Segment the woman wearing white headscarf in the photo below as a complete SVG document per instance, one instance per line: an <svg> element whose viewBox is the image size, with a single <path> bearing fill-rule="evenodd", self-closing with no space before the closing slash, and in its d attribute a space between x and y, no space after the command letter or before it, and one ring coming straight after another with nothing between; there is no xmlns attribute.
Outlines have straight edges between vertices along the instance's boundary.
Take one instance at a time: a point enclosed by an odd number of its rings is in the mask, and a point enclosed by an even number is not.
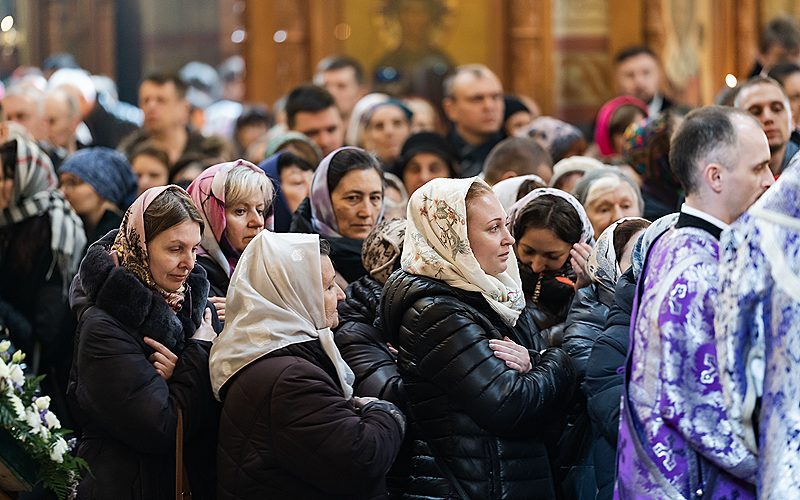
<svg viewBox="0 0 800 500"><path fill-rule="evenodd" d="M403 437L404 417L392 403L370 398L352 398L353 372L342 358L334 342L331 330L338 324L337 303L344 296L336 282L327 244L312 234L281 234L262 231L245 249L233 274L227 298L227 322L210 354L211 387L223 404L219 438L218 498L379 498L385 496L385 474L393 462Z"/></svg>
<svg viewBox="0 0 800 500"><path fill-rule="evenodd" d="M499 200L504 209L508 212L515 203L533 189L546 187L547 185L542 178L534 174L515 176L501 181L493 185L492 189Z"/></svg>
<svg viewBox="0 0 800 500"><path fill-rule="evenodd" d="M411 477L407 494L436 498L554 498L556 494L546 447L537 435L558 410L572 389L573 375L570 359L559 349L535 350L513 249L514 240L505 227L506 213L486 183L476 178L462 179L434 179L419 189L411 197L400 269L388 279L381 302L381 317L388 340L398 349L398 364L418 433L414 443Z"/></svg>
<svg viewBox="0 0 800 500"><path fill-rule="evenodd" d="M590 281L584 270L594 241L592 225L584 209L575 197L561 190L552 188L540 188L532 191L514 203L509 211L508 227L516 241L515 246L527 307L533 318L539 334L549 345L560 346L563 338L564 323L576 290L588 285Z"/></svg>

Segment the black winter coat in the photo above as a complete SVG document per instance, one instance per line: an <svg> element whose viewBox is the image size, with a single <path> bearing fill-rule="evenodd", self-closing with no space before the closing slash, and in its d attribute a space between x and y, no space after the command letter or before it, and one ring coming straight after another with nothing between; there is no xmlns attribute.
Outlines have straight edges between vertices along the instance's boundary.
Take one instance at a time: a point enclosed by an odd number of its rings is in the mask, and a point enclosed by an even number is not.
<svg viewBox="0 0 800 500"><path fill-rule="evenodd" d="M117 233L113 231L90 248L72 285L70 302L78 319L75 354L67 393L84 430L77 454L88 462L92 472L83 479L78 488L78 499L175 499L175 441L178 407L184 411L185 462L194 498L213 498L215 489L215 449L219 407L213 397L208 370L208 355L212 343L189 339L201 322L207 300L208 286L203 269L197 265L187 281L189 288L182 310L176 315L158 293L148 288L124 267L114 265L107 252ZM142 341L145 336L154 338L179 356L171 378L164 382L148 359L154 351Z"/></svg>
<svg viewBox="0 0 800 500"><path fill-rule="evenodd" d="M350 284L368 273L363 266L361 254L362 241L344 237L324 238L331 244L331 253L330 257L336 271ZM290 232L315 234L311 221L311 212L310 199L306 198L298 207L296 211L290 227Z"/></svg>
<svg viewBox="0 0 800 500"><path fill-rule="evenodd" d="M33 363L36 344L41 348L37 375L47 375L42 382L42 390L53 399L52 405L65 427L76 429L65 396L71 363L75 322L70 311L66 289L59 266L50 247L51 233L51 223L48 214L43 214L0 229L0 332L6 328L15 347L27 353L30 369L36 368ZM83 252L83 248L75 250Z"/></svg>
<svg viewBox="0 0 800 500"><path fill-rule="evenodd" d="M562 402L570 397L574 381L574 373L568 356L561 349L548 349L541 354L531 350L533 369L525 375L508 368L489 348L488 340L507 337L530 349L532 345L530 317L523 313L515 328L507 327L480 294L456 289L440 281L397 271L389 278L381 301L381 316L388 340L399 350L399 367L410 402L414 434L425 439L415 442L408 498L459 498L458 487L472 499L523 499L554 498L556 493L542 430L550 419L558 418Z"/></svg>
<svg viewBox="0 0 800 500"><path fill-rule="evenodd" d="M207 255L199 255L197 258L197 264L201 266L206 271L206 275L209 282L209 297L226 297L227 292L230 282L230 278L224 270L219 265L216 260Z"/></svg>
<svg viewBox="0 0 800 500"><path fill-rule="evenodd" d="M591 352L586 368L586 374L582 389L587 398L587 407L594 431L593 451L598 492L597 499L612 499L615 477L616 453L624 370L628 350L630 323L634 297L636 292L636 281L630 268L619 280L616 287L614 304L610 308L604 332L599 336Z"/></svg>
<svg viewBox="0 0 800 500"><path fill-rule="evenodd" d="M558 453L562 490L565 498L592 498L596 493L596 486L592 450L593 442L591 425L586 408L586 397L578 390L573 397L562 436L558 444ZM565 332L562 347L569 355L574 365L578 384L583 381L589 356L596 339L603 331L609 307L614 299L613 291L595 283L576 291L565 324Z"/></svg>
<svg viewBox="0 0 800 500"><path fill-rule="evenodd" d="M287 346L249 364L224 385L222 395L224 403L219 436L219 480L218 499L299 499L318 500L339 498L358 499L386 498L385 475L394 460L403 438L404 420L398 410L388 402L373 403L358 411L352 401L344 398L334 368L317 340Z"/></svg>
<svg viewBox="0 0 800 500"><path fill-rule="evenodd" d="M376 320L376 315L383 289L382 285L368 274L348 286L345 292L347 297L337 305L340 323L334 338L342 356L355 374L354 395L364 397L375 397L391 402L407 413L407 399L397 365L396 356L388 349L382 330L381 322ZM387 474L387 486L390 498L401 498L407 487L410 469L412 437L407 434L393 466Z"/></svg>

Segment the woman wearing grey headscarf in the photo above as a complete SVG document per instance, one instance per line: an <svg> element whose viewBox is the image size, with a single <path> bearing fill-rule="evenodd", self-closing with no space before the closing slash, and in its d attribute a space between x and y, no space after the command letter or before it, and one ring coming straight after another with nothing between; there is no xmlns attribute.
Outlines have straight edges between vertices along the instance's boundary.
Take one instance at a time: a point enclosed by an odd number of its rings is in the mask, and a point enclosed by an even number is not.
<svg viewBox="0 0 800 500"><path fill-rule="evenodd" d="M587 399L587 408L594 432L593 455L598 493L596 499L611 499L614 489L617 438L619 425L619 411L623 380L622 368L627 357L631 316L637 280L641 276L647 251L655 240L676 222L678 213L662 217L649 226L642 235L637 238L631 253L631 265L621 274L614 289L613 302L607 311L604 331L597 337L585 366L585 377L581 387Z"/></svg>

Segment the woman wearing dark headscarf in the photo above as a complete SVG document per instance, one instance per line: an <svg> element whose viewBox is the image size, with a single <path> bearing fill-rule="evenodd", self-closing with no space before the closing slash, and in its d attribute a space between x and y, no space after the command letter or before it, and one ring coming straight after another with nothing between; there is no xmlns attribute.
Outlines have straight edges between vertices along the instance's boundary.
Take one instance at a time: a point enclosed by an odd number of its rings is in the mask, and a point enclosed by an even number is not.
<svg viewBox="0 0 800 500"><path fill-rule="evenodd" d="M344 294L335 282L335 270L327 253L329 248L317 235L274 233L263 231L247 247L232 277L226 326L213 348L210 360L211 376L214 392L224 405L219 434L219 481L218 498L239 498L368 499L386 497L385 475L393 461L402 440L406 420L393 404L371 398L353 398L353 372L342 357L333 339L332 330L339 322L336 306Z"/></svg>
<svg viewBox="0 0 800 500"><path fill-rule="evenodd" d="M274 232L288 232L295 212L304 199L308 197L316 163L312 165L301 157L289 151L273 154L259 165L271 180L275 189L275 195L273 200L274 216Z"/></svg>
<svg viewBox="0 0 800 500"><path fill-rule="evenodd" d="M362 243L374 226L382 220L384 208L383 195L384 189L383 172L376 157L360 148L344 147L334 151L324 158L315 172L309 197L297 209L290 230L294 232L315 233L328 240L332 247L331 258L344 286L366 274L361 259Z"/></svg>
<svg viewBox="0 0 800 500"><path fill-rule="evenodd" d="M510 95L504 95L504 102L503 130L506 136L510 137L519 136L525 136L533 119L533 116L528 108L521 100L514 96Z"/></svg>
<svg viewBox="0 0 800 500"><path fill-rule="evenodd" d="M119 227L124 212L136 197L138 186L130 164L122 153L108 148L97 147L80 150L68 157L59 168L60 189L73 208L83 221L88 243L91 244L111 230Z"/></svg>
<svg viewBox="0 0 800 500"><path fill-rule="evenodd" d="M0 328L6 327L14 345L29 354L29 366L38 374L48 374L43 383L44 391L53 397L58 413L68 420L67 404L63 399L71 355L74 321L70 318L67 291L84 252L86 237L81 220L57 188L57 178L50 160L22 128L10 121L1 125L4 139L0 147Z"/></svg>
<svg viewBox="0 0 800 500"><path fill-rule="evenodd" d="M569 358L559 349L542 350L534 341L512 246L514 241L505 226L505 212L487 184L476 178L460 179L434 179L412 194L402 256L402 270L390 275L381 300L381 321L389 341L398 348L398 364L417 433L414 444L411 477L406 496L432 498L528 499L555 498L556 492L543 433L548 421L560 413L561 405L571 392L573 375Z"/></svg>
<svg viewBox="0 0 800 500"><path fill-rule="evenodd" d="M621 274L620 267L627 269L630 265L632 249L640 234L650 223L643 218L626 218L615 222L604 231L594 246L587 262L587 272L591 280L591 284L576 291L575 296L567 316L564 340L562 347L570 356L574 365L578 384L582 383L586 372L589 355L597 337L603 332L610 307L614 300L614 290ZM593 447L592 428L586 408L586 399L581 392L577 392L569 415L570 431L575 437L576 465L563 486L571 498L593 498L597 488L592 451Z"/></svg>
<svg viewBox="0 0 800 500"><path fill-rule="evenodd" d="M206 228L197 254L197 263L205 269L210 283L209 295L217 308L220 319L224 321L224 300L228 288L230 276L246 246L265 227L272 203L273 193L271 182L263 171L248 161L240 159L234 162L221 163L208 168L188 186L188 191L200 213Z"/></svg>
<svg viewBox="0 0 800 500"><path fill-rule="evenodd" d="M632 251L630 267L622 273L615 286L613 302L608 311L603 332L597 337L585 366L585 378L582 388L587 400L587 410L592 424L594 439L592 449L598 500L612 499L616 470L616 452L623 379L623 369L627 354L632 310L637 280L641 273L647 251L655 239L672 226L679 215L675 213L656 220L637 239Z"/></svg>
<svg viewBox="0 0 800 500"><path fill-rule="evenodd" d="M420 187L432 179L444 177L454 177L456 168L456 157L449 144L444 138L434 132L422 132L410 136L403 145L400 156L395 165L395 172L401 178L409 196Z"/></svg>
<svg viewBox="0 0 800 500"><path fill-rule="evenodd" d="M92 472L78 486L78 498L175 499L176 489L176 430L181 409L183 413L185 464L194 498L213 498L215 479L216 407L211 390L208 368L208 354L215 335L211 325L213 315L207 301L208 284L203 268L195 264L195 251L201 240L204 224L188 193L173 185L151 188L140 195L124 215L119 231L112 231L90 247L72 286L70 302L78 319L76 347L68 391L84 430L77 454L88 462Z"/></svg>

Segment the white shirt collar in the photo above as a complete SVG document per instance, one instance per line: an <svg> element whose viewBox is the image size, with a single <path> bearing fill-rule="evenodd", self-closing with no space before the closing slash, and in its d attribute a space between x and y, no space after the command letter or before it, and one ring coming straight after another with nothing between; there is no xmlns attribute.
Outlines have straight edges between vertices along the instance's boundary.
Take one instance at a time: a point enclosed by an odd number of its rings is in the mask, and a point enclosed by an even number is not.
<svg viewBox="0 0 800 500"><path fill-rule="evenodd" d="M663 97L660 93L656 93L649 103L648 106L648 116L653 117L659 114L661 110L663 103Z"/></svg>
<svg viewBox="0 0 800 500"><path fill-rule="evenodd" d="M710 223L724 231L730 227L730 226L719 219L703 211L683 203L681 207L681 212L700 218Z"/></svg>

